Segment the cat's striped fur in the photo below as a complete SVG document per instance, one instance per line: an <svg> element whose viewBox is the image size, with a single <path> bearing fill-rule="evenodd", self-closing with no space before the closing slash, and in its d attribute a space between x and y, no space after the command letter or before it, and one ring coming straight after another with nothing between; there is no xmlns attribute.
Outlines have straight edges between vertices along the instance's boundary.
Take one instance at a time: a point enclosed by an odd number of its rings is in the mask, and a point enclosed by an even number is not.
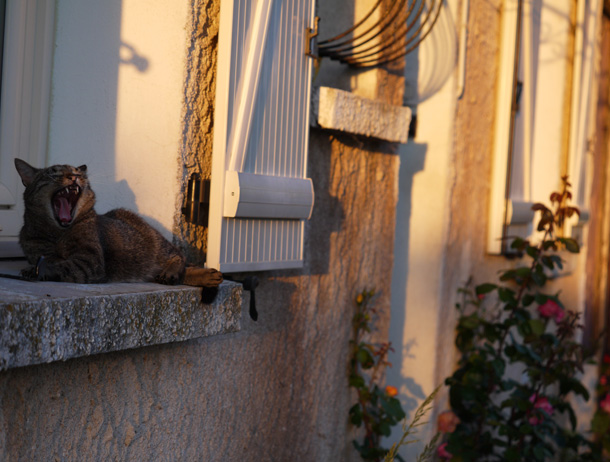
<svg viewBox="0 0 610 462"><path fill-rule="evenodd" d="M37 169L19 159L15 159L15 166L26 188L24 194L25 207L24 224L19 237L20 244L32 267L24 271L23 275L31 279L84 283L153 281L169 284L183 283L196 286L215 287L222 281L222 274L215 270L187 266L185 259L179 250L135 213L124 209L116 209L102 215L95 213L95 195L89 184L86 166L55 165L44 169Z"/></svg>

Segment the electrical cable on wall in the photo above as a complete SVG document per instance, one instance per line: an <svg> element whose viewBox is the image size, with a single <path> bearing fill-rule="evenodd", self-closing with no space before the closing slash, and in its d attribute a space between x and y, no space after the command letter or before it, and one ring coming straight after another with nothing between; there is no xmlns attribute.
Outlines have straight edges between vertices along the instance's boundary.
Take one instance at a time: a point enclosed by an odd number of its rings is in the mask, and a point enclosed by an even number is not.
<svg viewBox="0 0 610 462"><path fill-rule="evenodd" d="M377 67L401 59L416 48L428 35L438 20L443 4L443 0L395 0L389 8L383 8L382 0L378 0L368 13L352 27L334 37L318 43L318 53L320 57L325 57L345 63L352 67L361 68ZM383 39L375 41L378 36Z"/></svg>

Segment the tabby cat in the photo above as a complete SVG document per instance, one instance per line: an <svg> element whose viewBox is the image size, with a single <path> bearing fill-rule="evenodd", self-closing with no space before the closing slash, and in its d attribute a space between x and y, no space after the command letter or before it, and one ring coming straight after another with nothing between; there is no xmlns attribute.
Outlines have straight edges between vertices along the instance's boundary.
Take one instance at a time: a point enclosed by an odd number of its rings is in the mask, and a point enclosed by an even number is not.
<svg viewBox="0 0 610 462"><path fill-rule="evenodd" d="M32 267L23 271L22 276L30 279L85 283L153 281L166 284L184 284L206 287L215 287L222 282L222 274L216 270L187 266L185 258L179 250L134 212L119 208L98 216L94 209L95 197L88 180L86 164L76 168L68 165L56 165L40 170L19 159L15 159L15 165L25 187L24 198L25 206L24 225L20 233L19 242Z"/></svg>

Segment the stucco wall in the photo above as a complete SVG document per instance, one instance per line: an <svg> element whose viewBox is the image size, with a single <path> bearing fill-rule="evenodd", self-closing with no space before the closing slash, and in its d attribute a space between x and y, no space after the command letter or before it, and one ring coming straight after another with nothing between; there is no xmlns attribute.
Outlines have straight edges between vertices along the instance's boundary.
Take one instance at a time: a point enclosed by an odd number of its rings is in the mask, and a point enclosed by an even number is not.
<svg viewBox="0 0 610 462"><path fill-rule="evenodd" d="M176 204L176 211L173 231L179 244L192 262L204 263L207 250L207 227L192 224L186 221L180 210L188 185L188 181L191 175L198 175L202 179L209 180L211 176L211 164L212 160L214 103L216 82L217 45L218 41L220 0L193 0L189 7L188 39L186 65L186 74L183 101L183 122L180 155L180 193Z"/></svg>
<svg viewBox="0 0 610 462"><path fill-rule="evenodd" d="M91 183L97 195L97 209L100 214L116 207L125 207L139 212L170 239L172 232L179 186L178 179L178 158L182 142L182 122L184 78L186 57L188 0L170 2L135 0L84 1L60 0L56 4L55 47L53 61L51 107L49 125L48 164L65 163L75 165L87 164Z"/></svg>
<svg viewBox="0 0 610 462"><path fill-rule="evenodd" d="M347 385L347 355L354 296L361 290L374 288L378 294L376 305L383 310L376 335L383 340L387 335L398 166L396 145L342 134L317 131L311 133L308 171L316 189L316 205L306 228L304 270L260 274L261 283L256 294L259 319L253 323L244 312L241 332L210 338L11 370L0 373L0 460L162 460L319 461L355 460L347 416L353 400ZM187 75L183 133L184 159L194 159L196 170L205 173L204 152L210 145L212 125L209 92L214 90L210 80L195 85L195 78L206 71L215 42L215 23L201 18L218 10L218 2L192 2L188 29L195 39L188 45L189 60ZM384 101L400 105L403 82L400 72L379 71L374 94ZM187 240L194 237L186 231Z"/></svg>
<svg viewBox="0 0 610 462"><path fill-rule="evenodd" d="M497 91L502 2L496 0L488 2L470 2L463 93L459 94L458 85L461 77L458 66L439 91L417 105L417 135L401 149L400 189L397 213L395 266L392 289L392 322L389 335L397 351L390 359L395 366L387 374L388 383L398 386L406 408L411 411L454 370L458 357L454 346L457 292L471 277L475 284L495 281L499 271L520 264L518 260L488 254L486 246L488 229L489 203ZM561 292L562 300L570 310L584 309L585 246L579 256L564 255L571 270L544 288L549 293ZM412 460L435 431L435 414L448 408L446 388L441 388L429 426L421 432L422 443L405 448L402 453L406 460ZM534 200L546 200L559 178L543 168L538 193ZM550 150L565 140L561 129L544 127L543 135L553 139L548 144ZM463 2L449 2L457 32L461 29L460 8ZM557 73L554 85L563 88L565 72ZM429 75L421 71L419 84L424 88ZM557 103L563 108L566 102L560 90ZM415 57L414 66L426 64ZM585 376L584 383L591 386L594 382ZM441 59L433 54L419 58ZM590 416L583 414L585 424Z"/></svg>

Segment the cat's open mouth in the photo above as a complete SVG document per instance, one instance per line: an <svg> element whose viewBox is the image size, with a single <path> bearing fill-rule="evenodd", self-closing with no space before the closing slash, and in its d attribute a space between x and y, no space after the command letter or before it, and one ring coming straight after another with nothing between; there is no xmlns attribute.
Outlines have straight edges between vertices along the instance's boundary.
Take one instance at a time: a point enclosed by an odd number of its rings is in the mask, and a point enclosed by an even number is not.
<svg viewBox="0 0 610 462"><path fill-rule="evenodd" d="M56 218L60 225L66 227L70 225L72 221L76 204L80 196L81 188L75 184L71 185L61 189L55 193L52 199L52 203Z"/></svg>

